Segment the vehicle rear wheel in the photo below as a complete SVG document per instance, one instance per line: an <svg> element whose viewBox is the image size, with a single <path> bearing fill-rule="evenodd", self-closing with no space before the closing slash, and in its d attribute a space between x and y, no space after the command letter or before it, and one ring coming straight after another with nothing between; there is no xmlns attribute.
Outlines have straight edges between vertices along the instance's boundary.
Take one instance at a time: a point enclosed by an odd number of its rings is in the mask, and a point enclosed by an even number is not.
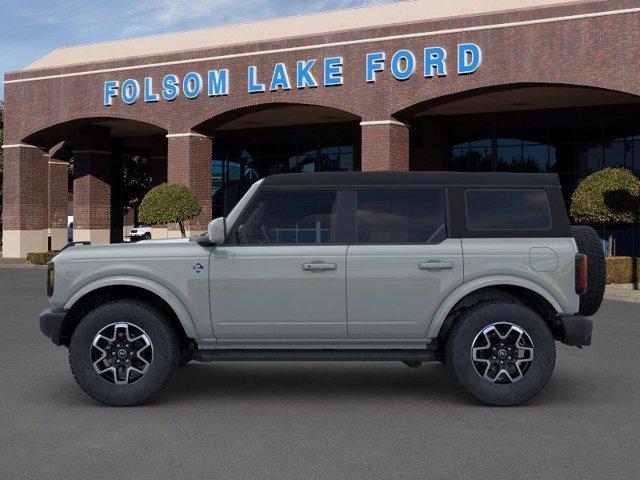
<svg viewBox="0 0 640 480"><path fill-rule="evenodd" d="M69 359L72 372L78 384L89 396L102 403L112 406L134 406L142 403L160 390L170 379L177 367L180 356L180 345L179 338L173 326L160 311L145 303L131 300L118 300L101 305L88 313L80 322L74 332L70 343Z"/></svg>
<svg viewBox="0 0 640 480"><path fill-rule="evenodd" d="M531 399L545 387L553 371L555 364L555 345L552 333L546 323L538 314L526 307L518 304L505 302L485 302L472 307L459 318L453 326L446 339L446 361L450 370L465 390L482 403L494 406L514 406Z"/></svg>

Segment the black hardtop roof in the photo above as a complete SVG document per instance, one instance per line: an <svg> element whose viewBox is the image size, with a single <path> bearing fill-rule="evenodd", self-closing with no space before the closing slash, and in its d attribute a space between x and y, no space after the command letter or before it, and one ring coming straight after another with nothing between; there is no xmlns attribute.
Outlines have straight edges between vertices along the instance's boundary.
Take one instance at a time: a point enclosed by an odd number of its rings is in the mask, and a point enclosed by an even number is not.
<svg viewBox="0 0 640 480"><path fill-rule="evenodd" d="M266 177L263 184L265 187L296 186L341 186L378 185L382 186L395 185L463 186L500 187L512 187L516 186L533 187L561 187L557 174L541 173L478 172L421 171L417 172L386 172L328 172L279 174Z"/></svg>

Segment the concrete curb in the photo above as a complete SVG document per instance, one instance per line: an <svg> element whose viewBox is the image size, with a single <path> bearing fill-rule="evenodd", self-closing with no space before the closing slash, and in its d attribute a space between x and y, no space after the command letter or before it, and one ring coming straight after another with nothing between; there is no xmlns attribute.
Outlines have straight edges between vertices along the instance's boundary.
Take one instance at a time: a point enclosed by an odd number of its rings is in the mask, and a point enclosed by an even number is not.
<svg viewBox="0 0 640 480"><path fill-rule="evenodd" d="M640 303L640 290L636 290L633 288L633 284L623 284L619 285L608 285L606 286L604 298L609 300L626 301L624 302Z"/></svg>

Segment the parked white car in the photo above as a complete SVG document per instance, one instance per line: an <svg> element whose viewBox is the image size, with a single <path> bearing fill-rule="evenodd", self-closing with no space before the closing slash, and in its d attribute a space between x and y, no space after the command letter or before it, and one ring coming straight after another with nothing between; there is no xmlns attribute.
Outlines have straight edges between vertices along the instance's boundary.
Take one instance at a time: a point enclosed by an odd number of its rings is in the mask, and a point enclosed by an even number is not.
<svg viewBox="0 0 640 480"><path fill-rule="evenodd" d="M130 231L129 238L131 242L136 242L142 240L151 240L152 230L150 226L140 226L135 228Z"/></svg>

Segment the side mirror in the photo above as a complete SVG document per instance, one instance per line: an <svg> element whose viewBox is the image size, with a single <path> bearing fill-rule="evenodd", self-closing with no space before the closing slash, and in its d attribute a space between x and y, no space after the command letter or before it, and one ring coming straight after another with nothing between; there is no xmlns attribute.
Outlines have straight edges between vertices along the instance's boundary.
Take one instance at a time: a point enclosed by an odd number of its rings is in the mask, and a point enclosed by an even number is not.
<svg viewBox="0 0 640 480"><path fill-rule="evenodd" d="M215 219L208 224L208 236L210 243L217 245L223 244L225 240L226 236L226 220L223 216Z"/></svg>

